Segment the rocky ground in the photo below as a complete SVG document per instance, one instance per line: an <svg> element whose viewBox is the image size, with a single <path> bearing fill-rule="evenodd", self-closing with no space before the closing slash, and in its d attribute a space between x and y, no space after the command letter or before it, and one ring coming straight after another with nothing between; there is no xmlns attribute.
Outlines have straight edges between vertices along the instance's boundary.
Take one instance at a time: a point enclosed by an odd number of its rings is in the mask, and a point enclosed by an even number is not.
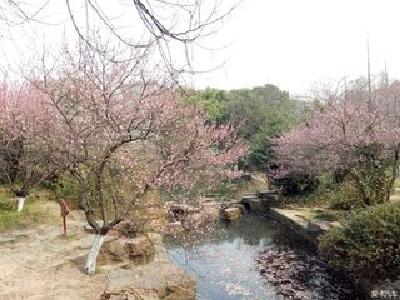
<svg viewBox="0 0 400 300"><path fill-rule="evenodd" d="M82 273L84 260L93 237L82 230L83 222L83 217L76 212L72 212L68 219L68 225L69 235L67 239L63 239L61 220L59 224L47 224L27 229L0 234L0 300L24 299L35 300L41 299L45 300L52 299L66 300L75 299L97 299L104 288L106 281L104 274L98 274L90 277ZM59 212L59 207L57 203L47 203L45 209Z"/></svg>
<svg viewBox="0 0 400 300"><path fill-rule="evenodd" d="M277 293L284 296L289 299L309 300L310 299L328 299L332 300L336 299L340 300L351 299L362 299L360 295L357 295L353 286L346 280L329 270L328 266L319 259L317 255L300 251L295 251L289 247L281 246L272 246L264 251L257 257L257 261L260 271L268 282L276 288Z"/></svg>
<svg viewBox="0 0 400 300"><path fill-rule="evenodd" d="M195 281L179 267L174 265L167 259L160 235L156 234L149 234L148 238L152 241L152 249L149 253L147 240L143 241L143 237L119 239L115 236L109 235L105 240L114 243L104 247L105 251L99 256L98 267L95 275L89 276L83 273L84 263L90 246L93 240L93 234L84 229L85 221L82 213L78 211L71 211L68 217L68 236L65 240L62 234L62 226L61 217L59 224L44 224L27 229L14 231L0 234L0 300L51 300L110 299L114 300L131 299L139 300L148 299L179 299L183 300L194 299L195 295ZM48 202L44 208L49 212L59 213L59 207L57 203ZM129 247L119 247L119 241L129 241ZM134 255L134 259L125 255L126 248L130 256ZM105 258L100 256L111 254ZM144 245L146 247L135 247Z"/></svg>

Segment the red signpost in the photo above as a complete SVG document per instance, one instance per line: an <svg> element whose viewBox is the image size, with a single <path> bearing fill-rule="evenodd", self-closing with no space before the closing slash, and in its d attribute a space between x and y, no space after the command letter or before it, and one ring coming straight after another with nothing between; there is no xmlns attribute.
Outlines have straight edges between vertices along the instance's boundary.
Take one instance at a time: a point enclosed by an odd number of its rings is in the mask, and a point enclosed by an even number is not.
<svg viewBox="0 0 400 300"><path fill-rule="evenodd" d="M69 210L67 205L65 201L63 200L60 201L61 217L63 217L63 224L64 234L64 238L66 238L66 229L67 231L66 224L66 217L69 213Z"/></svg>

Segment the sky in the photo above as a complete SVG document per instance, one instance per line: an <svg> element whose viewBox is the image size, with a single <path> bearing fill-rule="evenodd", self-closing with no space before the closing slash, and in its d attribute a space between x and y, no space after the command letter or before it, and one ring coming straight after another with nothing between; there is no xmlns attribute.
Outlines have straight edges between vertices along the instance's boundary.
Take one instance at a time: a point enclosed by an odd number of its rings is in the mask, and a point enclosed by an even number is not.
<svg viewBox="0 0 400 300"><path fill-rule="evenodd" d="M216 34L201 42L202 46L212 50L193 50L192 59L196 70L208 70L218 66L216 70L195 75L190 79L190 83L197 88L211 87L225 89L248 88L271 83L296 95L307 95L314 87L326 82L339 81L345 77L350 79L367 74L367 38L369 38L372 73L378 73L387 68L390 78L400 78L400 4L400 0L243 0L243 2L224 23ZM26 29L14 34L12 41L2 40L0 49L3 63L30 56L33 48L37 47L38 40L44 39L49 48L64 35L72 34L73 30L66 14L65 2L60 0L52 0L51 12L46 12L58 26L39 26L33 30ZM110 1L104 1L107 11L119 15ZM78 12L83 1L73 0L73 5ZM234 1L222 0L226 6ZM34 31L35 39L30 35Z"/></svg>
<svg viewBox="0 0 400 300"><path fill-rule="evenodd" d="M367 74L367 40L369 36L372 73L378 73L384 70L386 65L390 78L400 78L400 1L379 0L246 0L219 34L232 42L226 49L208 55L209 60L227 60L223 68L197 77L194 81L197 86L202 87L210 86L226 89L243 88L272 83L292 93L301 95L309 93L312 88L327 81L337 81L345 77L352 78ZM202 59L206 61L206 55Z"/></svg>

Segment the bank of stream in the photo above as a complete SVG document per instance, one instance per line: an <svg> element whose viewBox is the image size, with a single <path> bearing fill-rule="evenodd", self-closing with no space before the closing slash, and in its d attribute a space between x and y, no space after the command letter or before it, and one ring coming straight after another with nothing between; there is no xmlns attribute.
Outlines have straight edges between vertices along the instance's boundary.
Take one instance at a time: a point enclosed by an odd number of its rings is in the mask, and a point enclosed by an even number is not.
<svg viewBox="0 0 400 300"><path fill-rule="evenodd" d="M218 222L202 233L185 234L180 237L168 237L165 241L169 257L188 272L194 275L197 281L197 299L217 300L232 299L329 299L357 299L356 294L350 283L336 274L330 272L307 245L292 238L287 231L279 225L260 216L246 215L239 220L231 223ZM298 271L300 269L310 276L301 276Z"/></svg>

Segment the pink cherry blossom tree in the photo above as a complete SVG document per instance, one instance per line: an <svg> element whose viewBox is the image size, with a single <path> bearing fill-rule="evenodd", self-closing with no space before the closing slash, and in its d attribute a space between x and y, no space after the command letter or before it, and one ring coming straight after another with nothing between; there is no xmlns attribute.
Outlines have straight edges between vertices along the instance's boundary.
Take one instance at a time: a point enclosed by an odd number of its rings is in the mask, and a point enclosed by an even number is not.
<svg viewBox="0 0 400 300"><path fill-rule="evenodd" d="M19 210L22 209L25 197L30 193L31 189L43 182L45 180L54 177L66 167L59 158L53 148L54 143L48 143L49 140L54 140L56 128L51 108L46 105L46 95L37 90L31 85L25 82L12 82L4 80L0 87L0 180L8 186L20 200Z"/></svg>
<svg viewBox="0 0 400 300"><path fill-rule="evenodd" d="M375 86L370 94L363 88L356 88L337 93L324 93L329 96L323 104L315 107L306 122L275 140L275 149L281 173L296 170L313 174L318 174L324 172L341 171L345 170L349 177L354 183L367 205L383 202L389 198L390 190L398 173L400 136L399 111L400 90L398 81L391 84L379 84Z"/></svg>
<svg viewBox="0 0 400 300"><path fill-rule="evenodd" d="M197 107L184 102L180 90L175 86L175 77L166 76L155 68L149 72L146 50L130 53L126 59L109 59L110 55L119 56L119 50L107 49L108 57L102 56L101 52L94 52L90 57L84 56L80 50L65 47L56 74L47 74L46 80L35 77L30 81L47 94L49 103L57 113L56 119L59 124L59 133L69 146L61 142L58 151L64 160L71 162L69 167L80 183L80 207L84 210L87 221L97 234L89 255L86 266L87 273L92 274L95 268L96 257L107 233L113 226L130 217L130 211L143 202L147 193L156 189L194 188L197 182L216 182L220 179L234 177L240 174L231 167L246 153L246 148L237 137L235 127L227 125L223 126L206 125L206 119L202 111Z"/></svg>

